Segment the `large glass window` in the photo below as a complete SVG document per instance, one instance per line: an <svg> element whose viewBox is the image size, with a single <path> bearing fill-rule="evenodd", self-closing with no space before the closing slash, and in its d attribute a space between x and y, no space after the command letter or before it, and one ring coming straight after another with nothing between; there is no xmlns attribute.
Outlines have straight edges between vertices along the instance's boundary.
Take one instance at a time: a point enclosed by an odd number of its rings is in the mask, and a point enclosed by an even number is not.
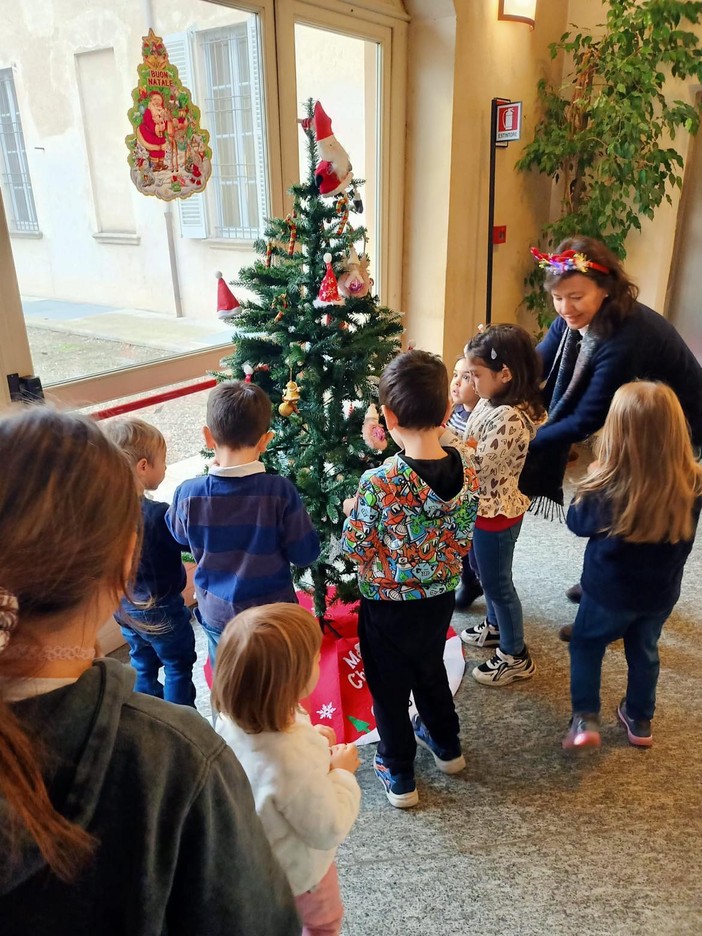
<svg viewBox="0 0 702 936"><path fill-rule="evenodd" d="M1 254L5 289L1 374L36 372L53 397L67 405L87 405L197 377L218 365L232 335L232 322L221 319L218 280L227 283L240 301L250 297L237 284L239 271L255 262L253 241L262 234L266 216L283 216L288 209L286 186L307 174L307 165L297 166L297 147L303 137L297 125L306 97L322 100L353 163L355 176L365 179L363 213L352 220L367 227L375 289L396 306L400 295L401 240L388 234L401 229L404 104L403 68L407 18L398 0L378 0L344 12L318 0L241 0L154 0L128 4L97 0L84 9L70 0L52 0L46 16L7 17L0 32L0 189L13 257ZM201 136L192 141L177 132L192 125L176 86L161 88L168 143L159 157L138 152L141 162L128 163L127 135L133 140L141 103L137 69L142 61L142 39L151 29L164 40L168 56L201 113L200 126L210 134L212 175L206 188L168 203L143 194L150 173L172 173L171 191L208 158ZM51 63L50 86L38 62Z"/></svg>
<svg viewBox="0 0 702 936"><path fill-rule="evenodd" d="M86 11L69 0L53 0L51 29L37 17L14 17L0 31L0 166L3 196L13 233L38 231L37 213L41 219L41 238L12 237L13 255L34 367L45 387L229 344L232 325L219 318L218 271L229 285L254 259L253 243L269 210L269 167L264 122L264 85L258 14L203 0L172 0L167 4L115 4L110 0L95 0ZM150 29L163 38L170 58L200 111L200 127L210 134L213 173L204 191L168 202L141 193L132 182L125 138L134 131L127 112L135 103L143 38ZM192 145L177 146L174 137L161 160L173 177L192 171ZM179 88L174 84L165 100L173 127L179 114ZM37 58L52 62L52 87L48 92L45 72L36 68ZM143 13L150 7L153 14L149 23Z"/></svg>
<svg viewBox="0 0 702 936"><path fill-rule="evenodd" d="M353 167L354 177L364 181L361 191L363 210L360 214L354 213L350 220L355 227L364 226L368 232L367 252L371 260L371 268L376 291L379 287L377 236L380 147L378 122L381 51L379 43L302 23L295 23L296 76L298 99L304 101L310 98L321 101L332 122L333 133L348 153ZM304 134L298 135L300 175L304 179L308 171Z"/></svg>

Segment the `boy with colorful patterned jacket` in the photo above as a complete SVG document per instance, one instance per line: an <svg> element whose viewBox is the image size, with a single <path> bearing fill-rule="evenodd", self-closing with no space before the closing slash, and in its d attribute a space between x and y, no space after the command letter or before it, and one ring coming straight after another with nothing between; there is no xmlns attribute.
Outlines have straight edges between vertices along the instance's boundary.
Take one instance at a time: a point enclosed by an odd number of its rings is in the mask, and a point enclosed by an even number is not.
<svg viewBox="0 0 702 936"><path fill-rule="evenodd" d="M378 391L388 431L402 451L361 477L356 497L346 501L342 549L359 567L359 587L362 595L359 616L359 641L380 738L373 766L391 804L403 809L419 802L413 773L417 742L431 751L438 769L453 774L465 768L459 737L459 724L443 660L444 646L462 570L462 558L470 548L477 507L478 484L469 450L442 447L438 436L449 411L447 370L439 358L418 350L398 355L383 372ZM420 714L411 721L408 713L410 692Z"/></svg>

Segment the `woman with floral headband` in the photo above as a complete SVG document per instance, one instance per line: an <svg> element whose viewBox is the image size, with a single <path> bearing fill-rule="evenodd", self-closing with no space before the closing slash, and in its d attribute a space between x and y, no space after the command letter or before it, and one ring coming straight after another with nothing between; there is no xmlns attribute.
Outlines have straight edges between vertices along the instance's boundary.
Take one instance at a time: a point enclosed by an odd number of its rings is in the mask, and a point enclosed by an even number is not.
<svg viewBox="0 0 702 936"><path fill-rule="evenodd" d="M544 400L549 416L532 441L519 486L529 497L545 499L563 505L562 484L571 444L583 441L603 426L613 395L620 386L636 379L659 381L669 385L677 395L690 428L693 445L698 451L702 448L702 368L674 327L664 317L637 301L638 288L629 280L616 256L602 242L582 235L563 240L554 254L544 254L532 247L533 256L545 273L544 287L551 296L557 316L536 350L543 362ZM568 598L580 601L580 585L568 589Z"/></svg>

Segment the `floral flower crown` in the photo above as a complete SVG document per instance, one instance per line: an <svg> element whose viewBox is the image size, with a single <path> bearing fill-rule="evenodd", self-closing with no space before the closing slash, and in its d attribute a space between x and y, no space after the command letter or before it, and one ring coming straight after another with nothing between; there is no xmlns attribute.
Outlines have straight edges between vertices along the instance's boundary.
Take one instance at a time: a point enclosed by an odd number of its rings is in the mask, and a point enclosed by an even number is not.
<svg viewBox="0 0 702 936"><path fill-rule="evenodd" d="M540 268L547 270L552 274L559 275L569 272L579 272L585 274L590 270L595 270L605 274L612 273L608 268L587 258L585 254L571 249L559 254L542 253L537 248L531 247L531 253Z"/></svg>

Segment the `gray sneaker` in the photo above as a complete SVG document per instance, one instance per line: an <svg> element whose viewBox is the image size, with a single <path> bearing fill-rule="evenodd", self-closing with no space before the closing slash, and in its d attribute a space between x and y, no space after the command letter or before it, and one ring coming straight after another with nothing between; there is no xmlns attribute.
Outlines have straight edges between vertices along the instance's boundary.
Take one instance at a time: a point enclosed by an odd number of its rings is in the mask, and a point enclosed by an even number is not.
<svg viewBox="0 0 702 936"><path fill-rule="evenodd" d="M572 716L568 732L562 741L562 747L566 750L580 750L590 748L598 748L601 743L601 737L599 731L599 718L597 714L591 713L576 713Z"/></svg>

